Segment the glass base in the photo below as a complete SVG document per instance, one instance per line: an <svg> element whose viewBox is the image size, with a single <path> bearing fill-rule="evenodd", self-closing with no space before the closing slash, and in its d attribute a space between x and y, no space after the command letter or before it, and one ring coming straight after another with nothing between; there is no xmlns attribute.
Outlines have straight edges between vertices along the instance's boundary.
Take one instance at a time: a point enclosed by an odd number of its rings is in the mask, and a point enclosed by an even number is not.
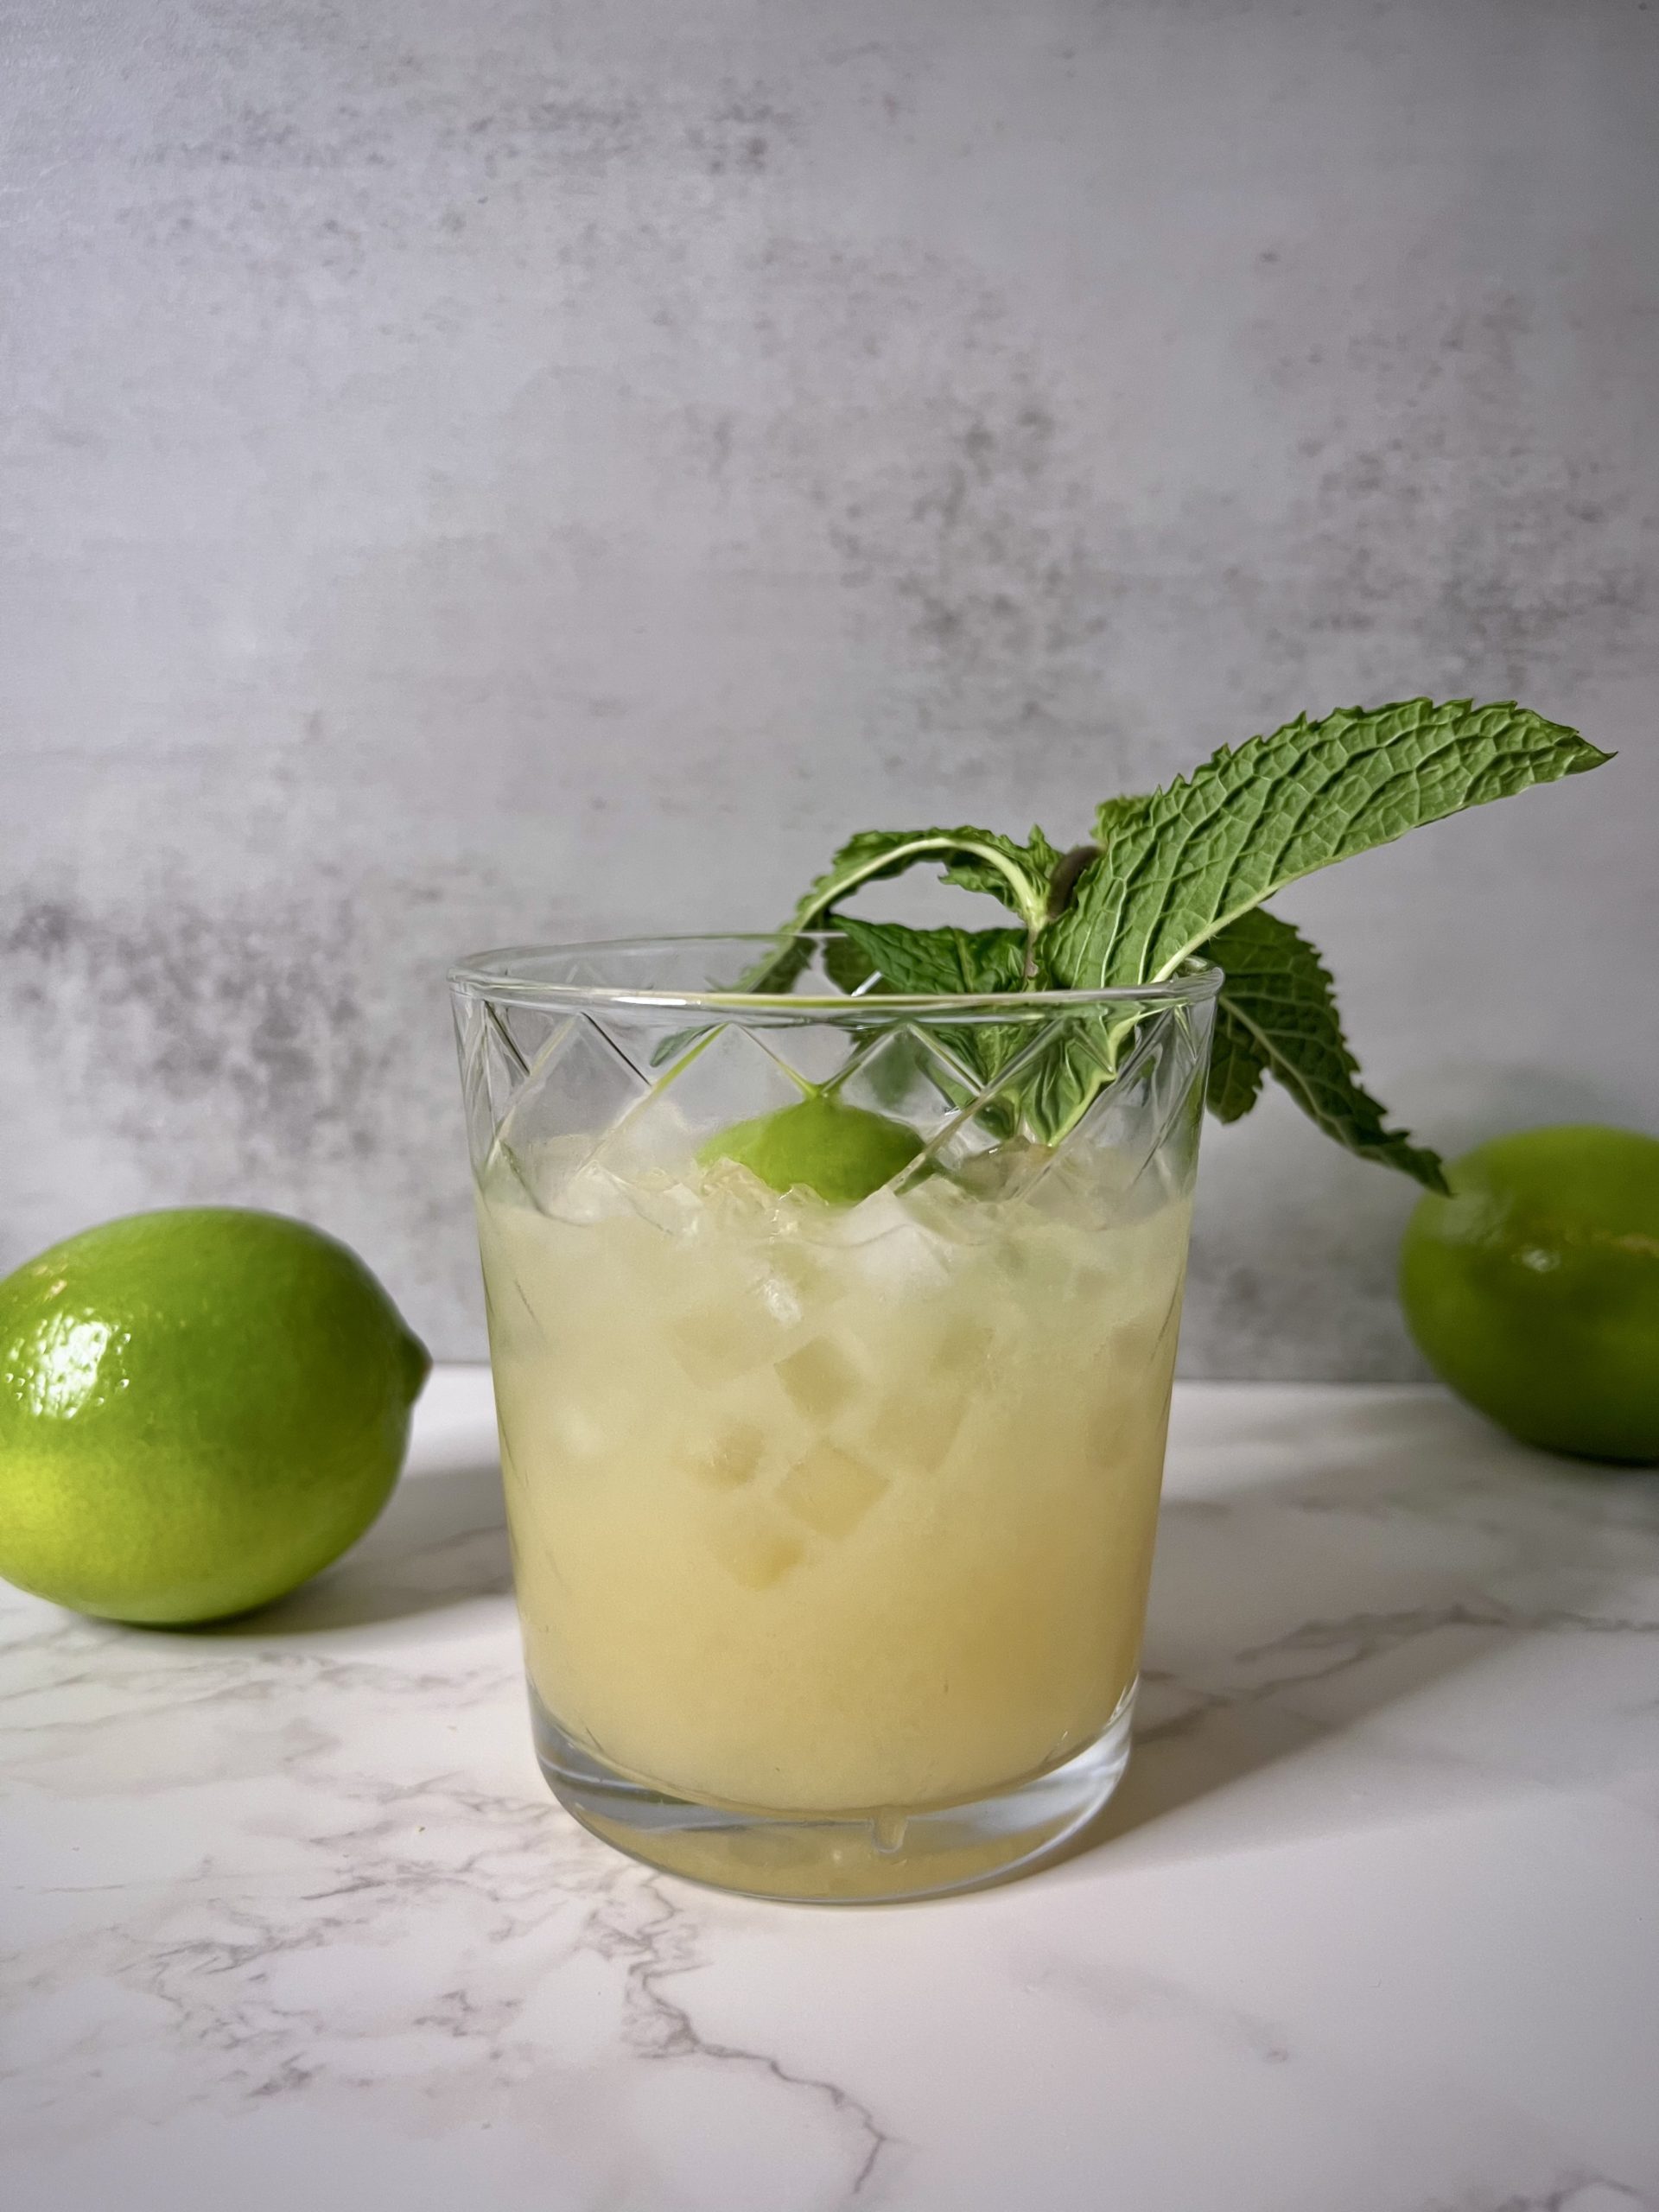
<svg viewBox="0 0 1659 2212"><path fill-rule="evenodd" d="M1128 1763L1135 1689L1132 1683L1101 1736L1065 1763L967 1803L842 1815L779 1814L697 1803L621 1774L569 1737L531 1692L537 1753L543 1776L560 1802L591 1833L652 1866L708 1885L747 1895L816 1904L872 1903L940 1896L983 1885L1033 1868L1058 1855L1109 1799Z"/></svg>

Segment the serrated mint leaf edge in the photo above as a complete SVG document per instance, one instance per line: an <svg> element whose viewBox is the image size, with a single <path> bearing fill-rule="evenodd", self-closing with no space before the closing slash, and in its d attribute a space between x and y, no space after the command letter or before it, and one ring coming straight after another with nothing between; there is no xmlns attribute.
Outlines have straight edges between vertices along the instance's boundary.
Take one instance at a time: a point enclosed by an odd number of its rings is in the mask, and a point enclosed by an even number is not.
<svg viewBox="0 0 1659 2212"><path fill-rule="evenodd" d="M1311 724L1305 716L1233 748L1223 747L1198 768L1141 802L1104 801L1096 819L1109 849L1083 874L1070 907L1053 926L1049 957L1070 988L1103 988L1167 981L1224 927L1300 877L1475 805L1601 765L1611 758L1573 730L1507 701L1476 707L1471 701L1418 698L1370 709L1344 709ZM1243 797L1255 799L1254 813L1232 854L1185 870L1189 875L1223 868L1213 910L1172 946L1157 945L1171 901L1168 894L1130 930L1124 924L1141 878L1157 867L1172 887L1182 880L1182 855L1209 832ZM1356 824L1379 808L1395 778L1357 794L1353 813L1322 851L1298 851L1309 815L1344 773L1361 780L1364 766L1395 747L1421 742L1437 723L1446 726L1446 741L1402 770L1419 791L1421 802L1402 818L1355 838ZM1441 804L1421 804L1422 772L1456 743L1491 746L1518 735L1524 741L1511 760L1470 764L1461 795ZM1329 764L1323 786L1303 791L1287 766L1269 779L1254 769L1274 749L1300 742L1304 757L1363 729L1378 730L1379 741ZM1264 868L1255 846L1263 825L1279 842L1280 866ZM1265 811L1273 792L1296 792L1302 805ZM1195 793L1211 801L1207 813L1192 821L1182 818ZM1249 895L1230 899L1230 886L1249 868Z"/></svg>
<svg viewBox="0 0 1659 2212"><path fill-rule="evenodd" d="M1233 1019L1224 982L1216 1001L1210 1066L1206 1086L1206 1108L1224 1124L1242 1119L1257 1103L1267 1071L1267 1064L1256 1049L1248 1027Z"/></svg>
<svg viewBox="0 0 1659 2212"><path fill-rule="evenodd" d="M1242 1045L1325 1135L1360 1157L1395 1168L1433 1192L1446 1191L1443 1164L1433 1149L1414 1144L1408 1132L1388 1128L1385 1108L1359 1084L1357 1064L1343 1032L1331 975L1312 943L1283 918L1255 909L1230 926L1235 936L1235 967L1226 969L1226 942L1211 943L1224 977L1217 1004L1217 1042L1224 1022L1238 1033L1230 1050ZM1275 999L1270 989L1252 988L1252 978L1284 976L1288 988L1281 1001L1294 1012L1298 1026L1275 1024L1271 1015ZM1263 966L1262 945L1249 949L1239 926L1268 947L1268 963ZM1253 1096L1231 1113L1215 1108L1222 1120L1236 1119L1255 1102Z"/></svg>

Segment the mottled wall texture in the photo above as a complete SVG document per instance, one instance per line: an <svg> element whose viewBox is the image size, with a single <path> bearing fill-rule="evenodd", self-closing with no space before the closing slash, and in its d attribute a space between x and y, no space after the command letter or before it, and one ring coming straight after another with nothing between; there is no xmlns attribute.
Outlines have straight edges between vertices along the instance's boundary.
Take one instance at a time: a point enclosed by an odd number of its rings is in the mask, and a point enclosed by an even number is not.
<svg viewBox="0 0 1659 2212"><path fill-rule="evenodd" d="M1659 8L1632 0L7 0L1 185L4 794L0 804L0 1267L97 1217L171 1201L245 1199L313 1216L363 1249L441 1353L477 1355L483 1338L442 969L461 949L527 938L772 923L844 830L920 817L1075 831L1097 796L1149 782L1294 712L1417 691L1521 697L1621 751L1615 766L1374 854L1284 900L1331 958L1368 1074L1402 1117L1442 1145L1525 1122L1590 1116L1656 1127L1656 516L1659 510ZM1336 1155L1280 1099L1210 1142L1185 1351L1198 1374L1389 1377L1416 1372L1389 1287L1409 1187Z"/></svg>

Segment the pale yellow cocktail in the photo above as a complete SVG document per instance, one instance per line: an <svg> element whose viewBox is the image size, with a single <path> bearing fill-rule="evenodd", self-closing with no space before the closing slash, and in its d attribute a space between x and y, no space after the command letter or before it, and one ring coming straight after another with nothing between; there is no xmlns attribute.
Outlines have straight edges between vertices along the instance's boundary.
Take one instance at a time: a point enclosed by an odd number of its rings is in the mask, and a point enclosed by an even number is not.
<svg viewBox="0 0 1659 2212"><path fill-rule="evenodd" d="M986 1197L938 1175L837 1209L801 1191L777 1195L730 1161L700 1169L690 1158L634 1186L591 1166L569 1176L498 1153L480 1183L481 1244L518 1598L533 1690L558 1729L615 1770L682 1797L770 1815L903 1814L983 1796L1060 1764L1101 1736L1135 1681L1154 1529L1187 1233L1185 1198L1111 1192L1109 1165L1052 1172L1013 1201Z"/></svg>

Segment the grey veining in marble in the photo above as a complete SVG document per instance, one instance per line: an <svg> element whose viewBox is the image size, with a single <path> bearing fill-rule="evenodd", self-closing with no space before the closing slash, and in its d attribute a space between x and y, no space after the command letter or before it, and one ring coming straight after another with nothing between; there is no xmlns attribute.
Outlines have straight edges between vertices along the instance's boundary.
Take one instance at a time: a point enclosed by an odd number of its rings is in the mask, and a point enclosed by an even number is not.
<svg viewBox="0 0 1659 2212"><path fill-rule="evenodd" d="M1622 751L1616 768L1363 861L1289 900L1334 963L1366 1070L1402 1116L1449 1146L1525 1121L1600 1117L1652 1127L1656 615L1659 13L1626 0L1022 0L1018 7L808 0L10 0L0 30L0 380L8 420L0 512L0 1268L86 1223L145 1205L241 1198L315 1217L362 1249L442 1355L480 1355L483 1339L442 970L461 950L524 938L770 925L849 830L918 817L1069 829L1109 789L1144 785L1290 714L1415 690L1523 696ZM1194 1373L1383 1378L1414 1374L1389 1281L1408 1188L1328 1154L1279 1102L1212 1144L1194 1259L1185 1355Z"/></svg>
<svg viewBox="0 0 1659 2212"><path fill-rule="evenodd" d="M1009 2205L1198 2212L1657 2212L1659 2145L1650 2089L1659 2064L1659 1478L1599 1474L1521 1452L1431 1392L1188 1386L1178 1400L1135 1760L1090 1848L1039 1878L940 1905L832 1913L729 1900L652 1875L582 1834L548 1800L530 1758L483 1374L440 1371L423 1406L414 1465L385 1520L345 1563L283 1606L222 1633L147 1635L75 1620L0 1588L0 1861L6 1885L0 2103L9 2212L273 2212L486 2203L496 2212L1004 2211Z"/></svg>

